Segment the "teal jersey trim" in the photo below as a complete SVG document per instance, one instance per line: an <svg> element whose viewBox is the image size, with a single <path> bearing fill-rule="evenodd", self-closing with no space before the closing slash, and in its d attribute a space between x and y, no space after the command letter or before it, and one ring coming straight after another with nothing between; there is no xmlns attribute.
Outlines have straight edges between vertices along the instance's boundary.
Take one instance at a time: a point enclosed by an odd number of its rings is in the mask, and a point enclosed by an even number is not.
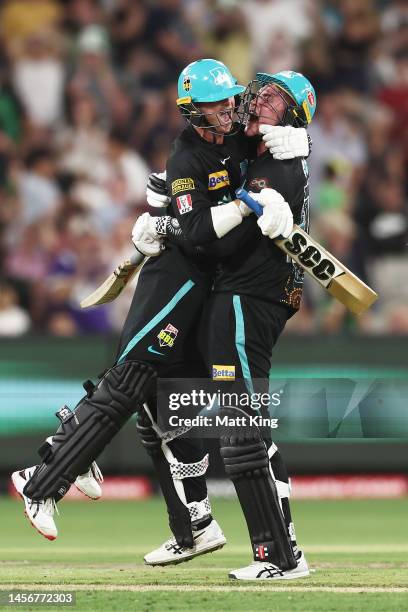
<svg viewBox="0 0 408 612"><path fill-rule="evenodd" d="M176 293L166 306L165 306L131 339L116 363L120 363L134 347L145 336L160 322L172 311L177 304L191 289L196 284L192 281L188 280Z"/></svg>
<svg viewBox="0 0 408 612"><path fill-rule="evenodd" d="M236 348L238 353L246 387L250 393L254 392L247 355L245 347L245 328L240 296L234 294L233 298L233 302L236 326L235 339Z"/></svg>

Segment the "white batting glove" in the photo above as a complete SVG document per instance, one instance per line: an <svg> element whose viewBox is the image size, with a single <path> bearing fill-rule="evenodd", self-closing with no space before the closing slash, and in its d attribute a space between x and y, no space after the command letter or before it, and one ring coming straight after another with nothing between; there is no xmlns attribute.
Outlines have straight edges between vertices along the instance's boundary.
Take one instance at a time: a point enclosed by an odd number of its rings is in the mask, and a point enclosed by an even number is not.
<svg viewBox="0 0 408 612"><path fill-rule="evenodd" d="M156 228L157 226L157 217L151 217L149 213L146 212L138 218L132 229L132 240L136 248L142 253L147 256L155 256L159 255L163 248L162 239L157 232Z"/></svg>
<svg viewBox="0 0 408 612"><path fill-rule="evenodd" d="M272 155L274 159L283 160L292 159L298 157L307 157L309 154L309 141L306 129L302 128L296 128L289 126L274 126L262 124L259 127L259 132L263 135L262 139Z"/></svg>
<svg viewBox="0 0 408 612"><path fill-rule="evenodd" d="M289 236L293 228L293 216L289 205L284 199L282 195L274 189L267 188L258 193L249 193L263 208L263 214L258 219L257 223L261 230L263 235L267 236L272 239L282 235L285 239Z"/></svg>
<svg viewBox="0 0 408 612"><path fill-rule="evenodd" d="M154 207L159 208L166 207L171 203L171 199L167 192L166 181L166 171L160 173L151 173L148 178L148 181L146 191L146 197L148 204Z"/></svg>

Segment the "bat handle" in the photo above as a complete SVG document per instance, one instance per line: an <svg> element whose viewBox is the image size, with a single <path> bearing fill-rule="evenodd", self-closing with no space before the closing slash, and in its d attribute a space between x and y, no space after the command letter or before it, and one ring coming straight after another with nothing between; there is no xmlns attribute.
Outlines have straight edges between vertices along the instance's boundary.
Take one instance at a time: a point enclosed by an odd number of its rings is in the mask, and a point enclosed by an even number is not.
<svg viewBox="0 0 408 612"><path fill-rule="evenodd" d="M237 198L242 201L259 217L263 214L263 209L261 205L254 199L250 195L244 188L239 188L235 193Z"/></svg>
<svg viewBox="0 0 408 612"><path fill-rule="evenodd" d="M135 266L140 264L145 258L145 254L144 256L140 251L136 250L135 251L129 259L130 263Z"/></svg>

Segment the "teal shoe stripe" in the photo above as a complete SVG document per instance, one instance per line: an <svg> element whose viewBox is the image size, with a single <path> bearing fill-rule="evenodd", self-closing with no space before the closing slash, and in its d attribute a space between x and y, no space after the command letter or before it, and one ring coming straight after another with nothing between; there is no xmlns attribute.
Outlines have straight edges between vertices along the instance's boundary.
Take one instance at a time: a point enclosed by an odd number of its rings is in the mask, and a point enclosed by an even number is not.
<svg viewBox="0 0 408 612"><path fill-rule="evenodd" d="M116 363L120 363L134 347L145 336L161 321L172 311L177 304L191 289L196 284L192 281L188 280L176 293L166 306L165 306L131 339Z"/></svg>
<svg viewBox="0 0 408 612"><path fill-rule="evenodd" d="M245 328L240 296L234 294L233 299L233 303L236 323L235 340L236 348L239 356L241 367L245 381L246 386L249 392L253 394L253 386L250 371L248 360L245 347Z"/></svg>

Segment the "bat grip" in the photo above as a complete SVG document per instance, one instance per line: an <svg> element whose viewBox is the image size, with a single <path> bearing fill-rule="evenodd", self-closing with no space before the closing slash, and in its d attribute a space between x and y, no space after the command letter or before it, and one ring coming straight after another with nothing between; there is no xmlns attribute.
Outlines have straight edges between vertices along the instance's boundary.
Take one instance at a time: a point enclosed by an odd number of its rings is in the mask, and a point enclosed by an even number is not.
<svg viewBox="0 0 408 612"><path fill-rule="evenodd" d="M130 263L135 266L140 264L145 258L145 257L146 256L136 249L129 259Z"/></svg>
<svg viewBox="0 0 408 612"><path fill-rule="evenodd" d="M236 197L242 201L259 217L263 214L263 207L254 199L250 195L244 188L239 188L235 193Z"/></svg>

